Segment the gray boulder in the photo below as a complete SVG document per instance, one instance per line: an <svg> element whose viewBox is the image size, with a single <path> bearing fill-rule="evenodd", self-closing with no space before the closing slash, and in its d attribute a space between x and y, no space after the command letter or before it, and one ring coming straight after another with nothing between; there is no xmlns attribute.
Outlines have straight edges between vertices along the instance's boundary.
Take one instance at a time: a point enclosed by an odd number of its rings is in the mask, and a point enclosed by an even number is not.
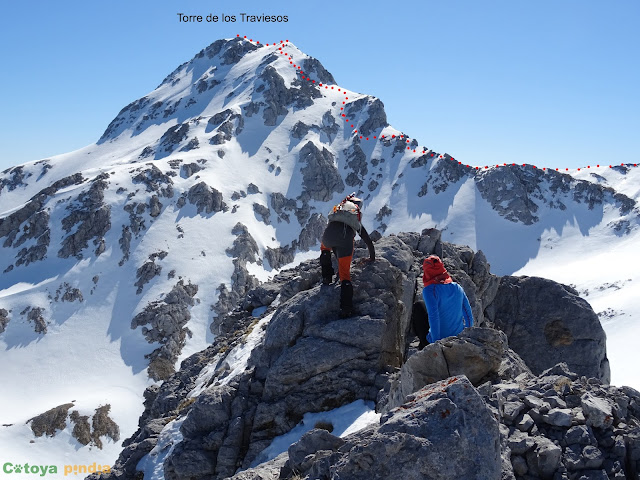
<svg viewBox="0 0 640 480"><path fill-rule="evenodd" d="M406 405L390 412L382 418L379 426L375 425L342 439L331 439L327 433L319 434L317 430L306 435L289 449L289 465L303 478L343 478L353 480L371 480L395 478L412 479L459 479L463 478L498 479L501 471L500 442L498 424L484 405L481 397L465 377L461 377L430 385L417 392Z"/></svg>
<svg viewBox="0 0 640 480"><path fill-rule="evenodd" d="M535 374L539 374L544 370L564 361L571 371L606 382L610 381L609 363L606 354L606 337L598 318L590 305L571 288L546 279L534 277L516 277L506 276L501 278L496 298L485 312L495 326L507 334L509 345L525 362Z"/></svg>
<svg viewBox="0 0 640 480"><path fill-rule="evenodd" d="M503 361L515 355L507 356L508 348L506 335L499 331L488 328L467 328L457 336L444 339L428 345L422 350L409 357L402 366L398 380L392 384L389 403L385 408L385 412L402 404L410 394L429 384L454 376L465 375L473 385L479 385L491 377L499 377ZM509 371L510 375L516 376L522 373L530 373L525 365L521 371Z"/></svg>

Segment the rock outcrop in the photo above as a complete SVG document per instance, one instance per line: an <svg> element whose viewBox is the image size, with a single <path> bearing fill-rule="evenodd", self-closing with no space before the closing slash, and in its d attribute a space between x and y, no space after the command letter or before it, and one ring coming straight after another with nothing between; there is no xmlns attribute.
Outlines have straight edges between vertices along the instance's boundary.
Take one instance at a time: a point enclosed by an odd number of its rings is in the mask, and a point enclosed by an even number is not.
<svg viewBox="0 0 640 480"><path fill-rule="evenodd" d="M376 234L376 262L360 266L356 260L369 254L358 241L353 270L357 316L338 321L339 286L320 286L320 270L316 259L277 274L272 281L251 288L235 310L216 318L212 327L217 341L206 350L184 361L181 369L158 387L149 388L139 431L128 441L109 478L134 478L138 462L158 444L162 432L175 432L179 439L163 459L164 478L243 478L390 478L391 472L402 472L401 478L432 472L434 478L503 478L525 470L541 477L561 471L566 452L558 449L551 434L535 440L522 455L507 450L508 422L525 422L534 437L544 430L531 425L547 415L551 422L566 422L561 401L538 416L519 417L525 407L504 410L503 397L496 394L501 412L492 407L494 393L511 385L519 392L540 381L508 343L508 334L491 328L490 305L500 305L500 278L492 274L482 253L441 241L438 230L425 230L422 234L408 233L381 238ZM434 252L441 255L454 279L464 287L481 327L468 329L458 336L444 339L415 353L410 325L411 306L420 280L422 258ZM358 399L375 402L379 411L387 412L380 423L341 440L316 430L278 459L243 473L275 437L287 433L308 413L334 409ZM249 242L239 242L229 253L248 261L255 253ZM615 428L598 413L588 413L605 428ZM583 411L597 411L600 402L585 400ZM563 296L553 283L546 294L557 300ZM631 439L636 417L625 417ZM626 391L628 412L633 412L635 399ZM542 330L530 332L538 341L546 335ZM606 390L599 377L588 381ZM525 312L514 311L514 319L526 318ZM234 229L238 239L243 238L243 227ZM480 477L467 476L472 471L485 473ZM575 308L589 310L588 304L579 303ZM456 452L460 461L450 462ZM475 452L470 458L461 452Z"/></svg>
<svg viewBox="0 0 640 480"><path fill-rule="evenodd" d="M403 364L399 374L391 384L388 403L382 406L380 400L378 404L381 411L388 411L403 404L412 393L427 385L455 376L463 375L476 387L485 381L505 379L509 380L523 374L532 376L531 372L524 362L508 347L506 334L490 328L476 327L466 329L457 336L447 338L429 345L413 355Z"/></svg>
<svg viewBox="0 0 640 480"><path fill-rule="evenodd" d="M498 423L485 406L481 397L465 377L461 376L432 384L416 392L401 409L396 409L381 418L380 423L343 439L335 437L323 430L312 430L289 448L287 461L277 476L252 478L295 478L294 474L306 479L337 478L364 480L397 478L462 479L499 479L501 474L500 439ZM231 478L235 480L246 478L242 473Z"/></svg>
<svg viewBox="0 0 640 480"><path fill-rule="evenodd" d="M79 259L83 258L82 251L88 247L88 241L93 240L93 245L97 247L95 253L98 257L104 250L104 237L111 227L111 210L110 205L104 203L104 192L108 187L108 174L100 174L92 183L88 190L80 194L75 200L76 204L70 206L70 214L62 219L62 226L65 232L69 234L62 242L62 246L58 252L58 257L67 258L73 256Z"/></svg>
<svg viewBox="0 0 640 480"><path fill-rule="evenodd" d="M507 276L501 278L498 293L486 312L493 325L506 333L511 347L519 354L535 374L539 374L552 364L566 362L572 371L584 376L597 378L608 384L610 377L609 363L606 355L605 334L595 313L584 299L580 298L575 290L547 279L532 277L513 277Z"/></svg>
<svg viewBox="0 0 640 480"><path fill-rule="evenodd" d="M110 405L106 405L98 407L92 417L92 423L89 422L89 416L82 415L75 409L70 415L68 411L76 405L73 403L68 403L53 408L27 421L30 426L33 433L36 437L40 437L44 435L51 437L55 436L60 431L67 427L67 420L70 420L74 425L72 432L72 436L82 444L87 445L91 444L96 446L97 448L102 449L103 445L101 437L105 436L110 438L113 441L118 441L120 437L120 433L119 426L109 417Z"/></svg>
<svg viewBox="0 0 640 480"><path fill-rule="evenodd" d="M227 206L223 200L222 194L214 188L209 186L204 182L199 182L190 188L187 195L189 202L197 207L197 213L199 214L203 212L209 214L227 210Z"/></svg>
<svg viewBox="0 0 640 480"><path fill-rule="evenodd" d="M199 290L197 286L190 283L186 284L181 279L162 300L150 303L145 309L134 317L131 322L131 328L143 327L142 332L149 343L160 343L159 347L145 357L150 359L148 370L149 377L155 380L165 380L176 371L174 366L177 359L184 346L186 337L190 332L185 326L191 316L189 308L195 304L193 298Z"/></svg>
<svg viewBox="0 0 640 480"><path fill-rule="evenodd" d="M9 312L5 309L0 308L0 334L2 334L5 330L10 320L9 316Z"/></svg>
<svg viewBox="0 0 640 480"><path fill-rule="evenodd" d="M299 154L300 163L304 165L301 171L303 178L302 182L303 186L303 192L301 197L303 201L316 200L325 202L331 199L334 193L343 193L345 186L336 167L333 155L324 147L321 151L313 142L309 141L304 145Z"/></svg>
<svg viewBox="0 0 640 480"><path fill-rule="evenodd" d="M28 420L27 423L30 423L33 434L37 437L45 435L50 436L54 436L58 430L63 430L66 426L66 420L69 410L75 405L72 403L68 403L53 408L39 415Z"/></svg>

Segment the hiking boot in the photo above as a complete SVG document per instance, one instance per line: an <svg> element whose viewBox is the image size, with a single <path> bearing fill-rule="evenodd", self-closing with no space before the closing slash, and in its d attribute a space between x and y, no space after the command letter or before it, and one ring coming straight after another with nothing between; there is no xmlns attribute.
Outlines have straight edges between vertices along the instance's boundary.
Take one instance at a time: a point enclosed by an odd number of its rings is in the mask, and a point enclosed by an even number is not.
<svg viewBox="0 0 640 480"><path fill-rule="evenodd" d="M331 259L331 252L324 250L320 256L320 263L322 271L322 285L331 285L333 276L335 272L334 271Z"/></svg>
<svg viewBox="0 0 640 480"><path fill-rule="evenodd" d="M344 280L341 282L340 303L340 318L347 318L352 316L355 314L352 301L353 297L353 286L350 280Z"/></svg>

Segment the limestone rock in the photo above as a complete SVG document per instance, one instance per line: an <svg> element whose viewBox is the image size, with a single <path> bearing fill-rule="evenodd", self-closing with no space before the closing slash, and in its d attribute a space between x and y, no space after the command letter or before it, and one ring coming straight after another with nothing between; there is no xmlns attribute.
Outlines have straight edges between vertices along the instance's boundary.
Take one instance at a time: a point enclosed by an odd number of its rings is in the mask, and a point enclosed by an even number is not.
<svg viewBox="0 0 640 480"><path fill-rule="evenodd" d="M340 193L344 192L345 186L335 164L333 156L327 149L323 147L322 152L313 142L309 141L301 149L299 155L299 160L301 164L305 165L301 170L303 178L302 182L303 186L302 200L316 200L325 202L330 200L334 193Z"/></svg>
<svg viewBox="0 0 640 480"><path fill-rule="evenodd" d="M271 213L268 207L265 206L258 203L253 203L253 209L257 217L260 217L262 220L266 225L270 225L271 224L270 215Z"/></svg>
<svg viewBox="0 0 640 480"><path fill-rule="evenodd" d="M47 334L47 323L43 316L44 308L38 307L29 308L26 309L27 317L28 321L34 324L34 331L38 333Z"/></svg>
<svg viewBox="0 0 640 480"><path fill-rule="evenodd" d="M9 312L5 309L0 308L0 334L1 334L5 331L6 327L8 324L10 319L9 316Z"/></svg>
<svg viewBox="0 0 640 480"><path fill-rule="evenodd" d="M226 253L233 257L245 262L256 262L256 256L259 252L257 244L245 225L239 222L233 228L231 233L236 236L232 247L226 250Z"/></svg>
<svg viewBox="0 0 640 480"><path fill-rule="evenodd" d="M196 205L198 214L203 212L209 214L227 210L227 207L223 200L223 197L221 193L204 182L199 182L190 188L187 195L189 201L192 205Z"/></svg>
<svg viewBox="0 0 640 480"><path fill-rule="evenodd" d="M402 408L393 410L383 417L379 426L373 426L343 439L344 445L339 448L337 442L317 446L322 449L313 457L309 455L301 459L302 454L310 452L313 448L299 446L310 441L304 437L289 449L289 460L299 468L298 472L305 478L342 478L371 480L394 478L422 478L445 479L472 478L500 479L501 464L498 425L484 406L481 398L464 376L431 385L417 392L412 400ZM451 461L455 457L466 461ZM319 455L328 450L329 455Z"/></svg>
<svg viewBox="0 0 640 480"><path fill-rule="evenodd" d="M535 374L540 374L543 370L561 362L566 362L569 368L580 375L597 378L605 382L610 380L609 362L606 356L605 335L597 316L589 304L578 296L576 292L569 288L549 280L535 277L513 277L507 276L501 278L500 285L494 301L486 312L495 326L507 334L510 347L517 352Z"/></svg>
<svg viewBox="0 0 640 480"><path fill-rule="evenodd" d="M93 244L97 246L104 241L104 237L111 227L110 205L104 204L104 192L108 187L107 174L101 174L92 182L91 187L76 198L77 207L72 206L70 214L62 220L62 227L66 233L74 231L63 240L62 247L58 253L58 257L65 258L72 256L82 258L82 250L88 247L88 242L93 239Z"/></svg>
<svg viewBox="0 0 640 480"><path fill-rule="evenodd" d="M36 437L40 437L44 435L52 437L55 436L57 430L63 430L66 426L66 419L69 411L74 405L73 403L69 403L58 406L47 411L42 414L28 420L26 423L31 423L31 427L32 431Z"/></svg>
<svg viewBox="0 0 640 480"><path fill-rule="evenodd" d="M178 357L185 343L186 336L189 332L185 325L191 317L189 309L194 303L193 298L198 290L197 285L185 284L181 279L165 297L162 301L156 301L147 305L144 310L133 318L131 324L132 329L142 326L142 332L149 343L158 342L162 345L147 356L150 360L149 376L157 380L164 380L175 371L173 365Z"/></svg>
<svg viewBox="0 0 640 480"><path fill-rule="evenodd" d="M465 375L473 384L478 385L489 375L498 373L504 353L508 349L506 336L501 332L487 328L467 328L457 336L444 339L429 345L422 350L411 356L401 368L399 383L392 386L391 399L386 408L389 409L401 405L409 395L426 385L457 375Z"/></svg>

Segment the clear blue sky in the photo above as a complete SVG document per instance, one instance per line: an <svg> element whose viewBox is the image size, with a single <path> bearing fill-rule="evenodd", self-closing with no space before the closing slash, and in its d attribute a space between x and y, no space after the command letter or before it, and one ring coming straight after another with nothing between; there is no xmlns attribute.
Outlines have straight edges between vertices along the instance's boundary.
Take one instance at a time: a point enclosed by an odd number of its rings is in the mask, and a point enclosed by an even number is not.
<svg viewBox="0 0 640 480"><path fill-rule="evenodd" d="M63 153L94 143L122 107L153 90L166 75L216 39L245 34L264 43L288 38L306 53L319 59L344 88L377 96L384 102L389 122L428 147L474 165L514 162L572 169L586 164L640 162L640 0L431 0L410 2L320 2L185 0L56 0L4 1L0 29L0 168ZM179 24L178 14L250 14L288 15L289 23L257 24L245 23Z"/></svg>

